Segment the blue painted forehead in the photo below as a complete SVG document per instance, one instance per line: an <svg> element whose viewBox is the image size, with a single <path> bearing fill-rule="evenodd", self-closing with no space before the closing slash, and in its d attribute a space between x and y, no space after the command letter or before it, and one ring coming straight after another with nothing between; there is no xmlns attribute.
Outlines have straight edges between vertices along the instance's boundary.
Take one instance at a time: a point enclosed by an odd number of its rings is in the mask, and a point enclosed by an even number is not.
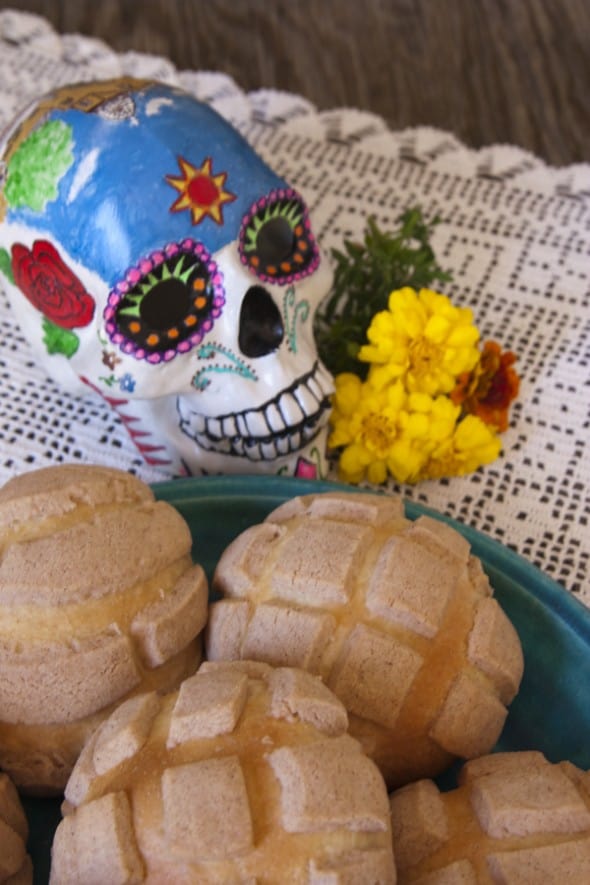
<svg viewBox="0 0 590 885"><path fill-rule="evenodd" d="M256 200L288 185L260 159L236 129L208 106L185 93L157 82L127 89L109 109L86 111L75 108L53 109L45 119L61 121L69 131L73 161L59 182L58 198L45 204L42 215L28 208L13 209L11 215L54 234L69 253L110 283L147 253L188 237L200 241L211 254L237 238L242 220Z"/></svg>

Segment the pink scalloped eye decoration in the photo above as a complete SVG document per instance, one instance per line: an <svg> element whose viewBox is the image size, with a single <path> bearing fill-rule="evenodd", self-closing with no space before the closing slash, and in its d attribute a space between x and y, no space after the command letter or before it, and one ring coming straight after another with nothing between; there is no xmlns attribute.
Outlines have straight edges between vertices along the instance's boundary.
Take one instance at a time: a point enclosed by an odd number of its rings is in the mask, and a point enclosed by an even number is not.
<svg viewBox="0 0 590 885"><path fill-rule="evenodd" d="M106 332L111 341L125 353L153 364L169 361L177 355L187 352L200 343L221 314L225 300L222 274L216 263L202 244L191 239L186 239L178 244L174 243L154 252L127 271L124 279L117 283L109 295L104 314Z"/></svg>
<svg viewBox="0 0 590 885"><path fill-rule="evenodd" d="M271 191L269 195L257 201L243 219L239 236L239 252L241 261L263 282L272 282L282 285L290 284L310 274L317 268L320 258L316 241L313 235L307 210L303 201L296 191L286 188Z"/></svg>

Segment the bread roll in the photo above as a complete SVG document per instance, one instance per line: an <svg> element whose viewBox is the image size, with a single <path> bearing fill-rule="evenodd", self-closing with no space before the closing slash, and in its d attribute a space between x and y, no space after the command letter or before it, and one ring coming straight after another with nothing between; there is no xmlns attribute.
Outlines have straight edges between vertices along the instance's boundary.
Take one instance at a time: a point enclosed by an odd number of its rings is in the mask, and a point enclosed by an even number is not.
<svg viewBox="0 0 590 885"><path fill-rule="evenodd" d="M269 515L265 522L245 530L223 551L213 578L213 589L225 597L211 606L205 644L209 660L254 659L277 665L301 667L321 676L348 709L351 732L378 764L390 787L442 772L455 757L471 758L490 751L500 734L511 702L519 687L523 669L522 649L516 632L495 599L479 560L471 555L468 542L449 525L425 515L413 522L405 518L401 499L363 493L319 493L290 500Z"/></svg>
<svg viewBox="0 0 590 885"><path fill-rule="evenodd" d="M0 882L9 885L31 885L33 873L31 859L27 853L26 848L29 830L27 820L17 791L7 774L0 773Z"/></svg>
<svg viewBox="0 0 590 885"><path fill-rule="evenodd" d="M201 655L201 632L206 621L208 589L204 572L191 558L192 539L187 524L171 505L155 501L151 488L130 474L109 468L69 465L35 471L10 480L0 491L0 767L10 773L17 786L26 793L60 794L88 734L124 699L148 690L169 691L197 669Z"/></svg>
<svg viewBox="0 0 590 885"><path fill-rule="evenodd" d="M432 780L422 780L402 788L391 796L393 839L400 885L429 885L503 883L514 885L586 885L590 880L590 776L569 763L550 764L540 751L524 751L489 755L466 763L461 770L457 789L442 794Z"/></svg>
<svg viewBox="0 0 590 885"><path fill-rule="evenodd" d="M360 745L346 733L347 719L344 707L318 679L300 670L241 663L205 663L172 694L162 697L152 692L126 701L90 738L78 760L65 791L64 817L57 829L52 850L51 885L122 885L126 883L266 883L270 885L289 883L395 883L387 791L377 768L361 751Z"/></svg>

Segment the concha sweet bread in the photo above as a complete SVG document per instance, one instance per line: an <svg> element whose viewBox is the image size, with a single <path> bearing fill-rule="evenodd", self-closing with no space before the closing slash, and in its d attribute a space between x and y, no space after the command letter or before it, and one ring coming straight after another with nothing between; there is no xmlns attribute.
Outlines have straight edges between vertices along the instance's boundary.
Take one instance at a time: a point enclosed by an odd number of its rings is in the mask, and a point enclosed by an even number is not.
<svg viewBox="0 0 590 885"><path fill-rule="evenodd" d="M29 830L27 819L23 810L18 792L8 775L0 773L0 882L9 885L30 885L33 877L32 863L26 849Z"/></svg>
<svg viewBox="0 0 590 885"><path fill-rule="evenodd" d="M394 848L400 885L436 885L509 883L513 885L587 885L590 881L590 773L581 771L569 762L551 764L539 751L491 754L466 763L460 771L458 788L442 794L432 780L422 780L403 787L391 796Z"/></svg>
<svg viewBox="0 0 590 885"><path fill-rule="evenodd" d="M463 535L441 521L424 515L414 522L405 518L401 499L365 493L330 492L294 498L271 513L264 522L245 530L222 553L213 578L213 588L224 597L211 606L205 642L209 660L254 659L277 665L301 667L321 676L348 709L351 732L378 764L390 787L442 772L455 757L471 758L488 752L497 741L507 714L507 707L518 690L523 670L523 655L517 632L493 597L489 582Z"/></svg>
<svg viewBox="0 0 590 885"><path fill-rule="evenodd" d="M11 480L0 490L0 765L22 791L41 794L61 793L88 733L124 699L147 690L169 691L197 669L201 656L201 633L207 618L208 587L204 572L191 558L192 539L186 522L170 504L155 501L151 488L130 474L110 468L68 465L34 471Z"/></svg>
<svg viewBox="0 0 590 885"><path fill-rule="evenodd" d="M126 701L90 737L76 764L65 791L64 816L56 831L52 852L50 885L123 885L127 883L248 883L326 885L330 883L395 883L388 795L380 771L346 732L347 718L344 707L317 678L301 670L246 663L206 663L176 691L163 697L151 692Z"/></svg>

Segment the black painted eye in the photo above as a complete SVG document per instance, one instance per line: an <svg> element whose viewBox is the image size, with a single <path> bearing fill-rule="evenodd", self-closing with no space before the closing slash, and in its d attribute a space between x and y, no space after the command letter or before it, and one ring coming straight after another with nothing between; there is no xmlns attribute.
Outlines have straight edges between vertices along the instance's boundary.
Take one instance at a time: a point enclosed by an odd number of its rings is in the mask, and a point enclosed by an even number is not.
<svg viewBox="0 0 590 885"><path fill-rule="evenodd" d="M219 270L203 246L191 240L186 240L180 245L171 244L162 252L156 252L128 272L125 279L119 283L111 293L104 313L106 330L112 342L118 345L124 352L153 363L170 360L177 354L186 352L199 343L221 313L225 299Z"/></svg>
<svg viewBox="0 0 590 885"><path fill-rule="evenodd" d="M263 223L259 229L256 238L256 253L263 266L273 265L279 267L282 263L290 261L296 247L296 236L292 227L288 220L281 216L276 216Z"/></svg>
<svg viewBox="0 0 590 885"><path fill-rule="evenodd" d="M289 284L313 272L319 264L319 252L311 230L308 214L303 202L297 193L290 189L271 192L269 196L261 199L253 206L243 221L239 238L239 250L242 263L249 267L261 281Z"/></svg>

